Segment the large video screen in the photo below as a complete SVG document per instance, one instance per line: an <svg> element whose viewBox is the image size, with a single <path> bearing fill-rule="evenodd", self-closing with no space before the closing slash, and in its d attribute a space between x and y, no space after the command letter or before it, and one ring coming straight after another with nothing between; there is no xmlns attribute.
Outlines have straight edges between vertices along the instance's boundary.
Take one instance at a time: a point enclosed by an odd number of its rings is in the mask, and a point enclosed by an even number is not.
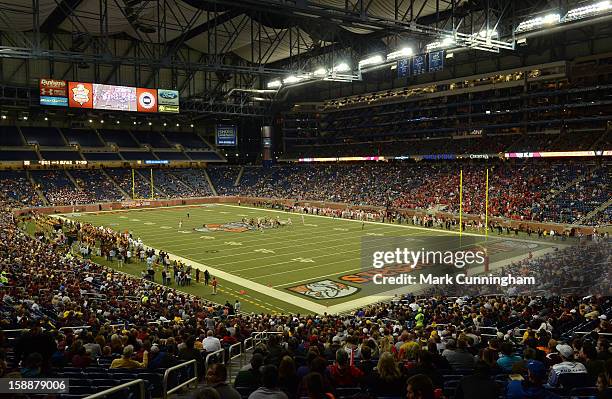
<svg viewBox="0 0 612 399"><path fill-rule="evenodd" d="M151 113L179 113L179 92L175 90L141 88L82 82L68 82L60 80L46 79L40 79L40 104L50 106L66 106L74 108Z"/></svg>
<svg viewBox="0 0 612 399"><path fill-rule="evenodd" d="M132 87L97 84L93 84L93 108L103 110L130 111L137 111L136 88Z"/></svg>

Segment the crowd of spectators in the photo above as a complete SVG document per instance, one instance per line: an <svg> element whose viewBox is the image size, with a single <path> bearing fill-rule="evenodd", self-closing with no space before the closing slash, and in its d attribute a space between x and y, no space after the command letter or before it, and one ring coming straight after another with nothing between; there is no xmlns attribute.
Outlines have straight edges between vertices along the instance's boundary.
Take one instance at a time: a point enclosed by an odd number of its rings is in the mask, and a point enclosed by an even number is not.
<svg viewBox="0 0 612 399"><path fill-rule="evenodd" d="M600 385L602 394L610 381L612 362L606 334L612 332L608 319L612 314L609 287L610 243L598 242L596 247L587 244L534 261L510 265L508 271L519 274L539 273L550 284L547 295L515 291L513 296L484 296L465 292L454 298L449 290L442 295L403 296L342 315L281 315L236 313L232 306L214 304L166 286L155 284L144 276L140 279L99 265L86 258L71 256L71 242L98 248L104 257L116 248L119 254L140 244L138 238L87 225L66 225L35 214L25 220L40 226L33 238L24 232L12 214L0 211L1 322L3 329L25 328L26 332L14 338L1 334L2 376L40 377L61 375L67 367L97 374L102 369L138 369L154 371L194 358L206 387L193 392L194 397L211 388L219 397L280 398L351 396L361 391L373 397L415 397L496 398L523 398L527 391L568 393L572 388ZM204 371L202 356L248 338L255 330L275 333L255 348L251 361L228 383L226 366L218 363ZM598 294L558 296L554 288L558 279L569 279L570 269L581 285L592 285L583 275L599 277ZM595 250L601 252L601 265L586 266L583 258ZM61 327L81 326L72 330Z"/></svg>
<svg viewBox="0 0 612 399"><path fill-rule="evenodd" d="M463 183L463 213L484 217L485 210L486 172L489 165L489 216L498 216L515 220L597 225L609 224L609 211L590 213L612 198L609 182L612 178L612 168L609 164L595 165L575 161L519 160L515 161L492 161L487 164L472 161L458 162L392 162L329 164L285 164L268 168L245 166L239 180L240 167L212 167L207 170L211 180L219 195L243 195L255 197L334 202L399 209L413 209L425 212L444 212L455 215L459 212L460 198L460 171ZM37 184L52 205L78 204L122 199L117 184L131 197L132 191L132 173L130 169L108 169L107 174L115 181L110 181L101 170L76 170L71 172L80 188L76 189L64 171L45 171L36 178ZM153 182L155 198L199 197L213 195L205 170L195 169L154 170ZM24 175L14 172L5 172L3 183L4 197L28 205L43 205ZM134 194L139 198L151 198L151 186L148 177L137 171L134 175Z"/></svg>

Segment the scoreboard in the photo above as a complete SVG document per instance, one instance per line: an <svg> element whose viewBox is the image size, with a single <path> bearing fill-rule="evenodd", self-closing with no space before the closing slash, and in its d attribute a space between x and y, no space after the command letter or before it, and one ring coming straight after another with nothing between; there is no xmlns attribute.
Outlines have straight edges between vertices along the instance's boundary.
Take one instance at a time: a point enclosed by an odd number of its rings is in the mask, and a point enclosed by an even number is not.
<svg viewBox="0 0 612 399"><path fill-rule="evenodd" d="M77 82L49 79L40 79L40 105L89 109L149 113L179 113L179 93L175 90L142 88L83 82Z"/></svg>

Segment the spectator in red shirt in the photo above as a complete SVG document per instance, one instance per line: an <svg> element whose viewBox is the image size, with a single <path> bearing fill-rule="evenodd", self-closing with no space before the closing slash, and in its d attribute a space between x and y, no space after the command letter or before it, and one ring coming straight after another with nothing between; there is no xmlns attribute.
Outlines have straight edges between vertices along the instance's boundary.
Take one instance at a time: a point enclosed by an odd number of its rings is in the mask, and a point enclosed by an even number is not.
<svg viewBox="0 0 612 399"><path fill-rule="evenodd" d="M336 360L334 364L329 366L327 370L333 384L337 387L354 387L360 384L364 375L362 371L349 363L348 353L343 348L336 351Z"/></svg>

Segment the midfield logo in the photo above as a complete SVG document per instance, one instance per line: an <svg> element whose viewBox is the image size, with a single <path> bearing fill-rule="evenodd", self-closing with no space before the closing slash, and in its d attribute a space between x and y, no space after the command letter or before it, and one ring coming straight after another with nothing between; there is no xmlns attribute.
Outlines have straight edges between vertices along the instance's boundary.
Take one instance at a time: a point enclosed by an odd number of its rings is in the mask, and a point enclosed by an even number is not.
<svg viewBox="0 0 612 399"><path fill-rule="evenodd" d="M358 292L359 288L330 280L322 280L320 281L304 284L293 287L287 288L288 290L313 298L318 300L340 298L352 295Z"/></svg>

